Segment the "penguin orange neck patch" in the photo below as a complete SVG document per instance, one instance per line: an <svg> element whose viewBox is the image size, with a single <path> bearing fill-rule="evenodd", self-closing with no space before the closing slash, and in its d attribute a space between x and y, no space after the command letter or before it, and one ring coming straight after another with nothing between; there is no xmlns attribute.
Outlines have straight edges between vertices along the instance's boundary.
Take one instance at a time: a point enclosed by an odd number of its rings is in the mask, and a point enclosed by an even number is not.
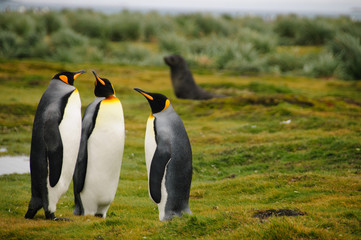
<svg viewBox="0 0 361 240"><path fill-rule="evenodd" d="M165 106L163 110L161 111L163 111L169 107L170 103L171 102L167 99L165 103Z"/></svg>
<svg viewBox="0 0 361 240"><path fill-rule="evenodd" d="M120 100L118 98L113 95L110 95L106 97L103 101L105 101L109 103L113 102L117 102Z"/></svg>
<svg viewBox="0 0 361 240"><path fill-rule="evenodd" d="M105 98L108 100L113 100L117 98L113 95L110 95Z"/></svg>

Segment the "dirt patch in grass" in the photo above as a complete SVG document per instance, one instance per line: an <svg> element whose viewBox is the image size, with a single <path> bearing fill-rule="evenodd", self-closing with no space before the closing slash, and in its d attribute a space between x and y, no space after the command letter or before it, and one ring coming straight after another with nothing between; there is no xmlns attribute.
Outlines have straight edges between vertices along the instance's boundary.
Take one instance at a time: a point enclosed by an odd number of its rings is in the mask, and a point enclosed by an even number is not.
<svg viewBox="0 0 361 240"><path fill-rule="evenodd" d="M254 213L253 217L256 217L260 219L260 220L264 220L270 217L275 216L277 217L282 216L301 216L306 215L306 212L298 211L300 210L284 209L279 209L277 210L273 209L269 209L271 210L258 210Z"/></svg>

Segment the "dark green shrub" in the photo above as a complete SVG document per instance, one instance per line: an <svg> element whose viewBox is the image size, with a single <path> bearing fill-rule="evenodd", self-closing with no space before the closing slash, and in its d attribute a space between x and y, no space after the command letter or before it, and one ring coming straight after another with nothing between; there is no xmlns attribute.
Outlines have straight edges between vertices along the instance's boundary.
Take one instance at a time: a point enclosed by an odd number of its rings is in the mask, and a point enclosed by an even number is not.
<svg viewBox="0 0 361 240"><path fill-rule="evenodd" d="M328 20L321 18L310 19L297 17L296 15L290 15L286 16L281 16L276 19L274 26L274 32L278 34L280 38L280 45L319 45L323 44L334 37L336 31L335 27L330 24Z"/></svg>
<svg viewBox="0 0 361 240"><path fill-rule="evenodd" d="M281 72L288 72L300 69L303 67L303 61L304 61L301 56L296 56L292 54L288 53L275 53L268 56L267 57L267 65L279 68Z"/></svg>
<svg viewBox="0 0 361 240"><path fill-rule="evenodd" d="M100 63L104 61L104 51L101 50L95 46L89 46L84 49L81 50L83 53L85 49L85 52L84 56L82 56L82 61L86 60L87 61Z"/></svg>
<svg viewBox="0 0 361 240"><path fill-rule="evenodd" d="M232 47L228 47L224 49L223 50L216 58L216 61L215 61L217 69L224 69L228 62L229 62L235 59L237 54Z"/></svg>
<svg viewBox="0 0 361 240"><path fill-rule="evenodd" d="M206 51L209 40L207 39L203 39L199 38L197 39L189 40L188 42L189 46L189 50L192 54L197 55L206 55Z"/></svg>
<svg viewBox="0 0 361 240"><path fill-rule="evenodd" d="M167 16L162 16L155 12L151 12L144 16L144 18L142 22L142 31L143 35L142 37L144 41L151 42L156 41L156 39L160 37L162 34L173 31L173 22L171 18Z"/></svg>
<svg viewBox="0 0 361 240"><path fill-rule="evenodd" d="M50 54L49 58L59 61L68 62L79 62L86 58L87 49L88 45L88 39L84 36L81 35L75 32L71 29L65 28L66 29L61 29L50 36L50 44L49 42L50 48Z"/></svg>
<svg viewBox="0 0 361 240"><path fill-rule="evenodd" d="M187 55L188 51L188 44L187 40L183 37L173 32L160 36L158 40L159 49L165 52L170 54L174 54Z"/></svg>
<svg viewBox="0 0 361 240"><path fill-rule="evenodd" d="M87 50L81 47L73 47L72 49L61 47L58 48L54 49L51 51L51 55L47 58L49 59L62 62L67 62L71 63L80 62L84 59L84 53Z"/></svg>
<svg viewBox="0 0 361 240"><path fill-rule="evenodd" d="M356 21L352 19L348 16L341 16L337 18L325 18L324 21L329 24L333 26L336 32L337 31L339 33L346 33L352 35L356 37L360 37L361 35L361 23L360 21Z"/></svg>
<svg viewBox="0 0 361 240"><path fill-rule="evenodd" d="M182 31L184 35L194 37L200 37L207 36L213 34L221 36L228 36L234 32L235 28L227 21L223 18L219 17L215 17L211 15L208 15L197 13L193 14L189 14L176 16L175 20L178 25L180 31Z"/></svg>
<svg viewBox="0 0 361 240"><path fill-rule="evenodd" d="M82 34L89 37L102 39L105 38L108 30L107 25L107 16L105 15L88 10L79 10L73 14L68 14L68 20L69 24L74 31Z"/></svg>
<svg viewBox="0 0 361 240"><path fill-rule="evenodd" d="M260 66L256 62L259 57L258 53L255 49L252 43L242 43L235 41L230 41L226 43L222 40L221 44L225 44L218 48L219 52L214 56L215 58L216 67L219 69L229 69L236 70L242 72L260 72Z"/></svg>
<svg viewBox="0 0 361 240"><path fill-rule="evenodd" d="M189 38L196 38L200 36L200 31L198 27L194 22L192 18L191 20L189 17L189 15L181 14L176 16L175 16L173 21L174 21L175 26L173 31Z"/></svg>
<svg viewBox="0 0 361 240"><path fill-rule="evenodd" d="M304 64L303 70L306 75L314 77L333 77L335 74L338 66L338 62L337 61L331 53L327 52L326 52L324 53L323 53L318 56L314 56L314 58L313 59L309 59L305 65Z"/></svg>
<svg viewBox="0 0 361 240"><path fill-rule="evenodd" d="M45 35L44 32L34 32L26 37L21 38L21 40L19 40L19 43L17 57L22 58L29 58L33 57L37 58L42 57L46 57L46 55L47 51L43 51L47 48L45 48L46 44L43 40Z"/></svg>
<svg viewBox="0 0 361 240"><path fill-rule="evenodd" d="M216 66L221 69L223 68L233 70L243 74L256 73L265 71L265 63L264 59L260 56L258 51L257 51L252 43L246 43L238 42L234 41L233 43L227 44L224 53L219 56L216 56Z"/></svg>
<svg viewBox="0 0 361 240"><path fill-rule="evenodd" d="M66 28L65 29L61 29L51 35L50 40L52 47L57 48L63 47L68 48L79 46L83 45L87 43L87 39L86 37L81 35L70 29Z"/></svg>
<svg viewBox="0 0 361 240"><path fill-rule="evenodd" d="M267 53L275 51L276 47L277 39L275 35L273 34L267 34L258 32L249 28L243 28L239 30L238 35L238 40L245 43L250 43L254 46L255 50L261 53Z"/></svg>
<svg viewBox="0 0 361 240"><path fill-rule="evenodd" d="M221 18L217 18L209 15L204 15L196 14L195 17L194 22L198 27L200 36L205 35L209 35L213 33L217 35L224 36L229 36L232 32L231 28L229 24Z"/></svg>
<svg viewBox="0 0 361 240"><path fill-rule="evenodd" d="M241 57L237 56L232 60L228 62L225 66L225 69L236 71L241 74L253 74L257 73L266 72L268 71L266 66L265 63L266 63L264 58L259 58L251 60L247 60Z"/></svg>
<svg viewBox="0 0 361 240"><path fill-rule="evenodd" d="M353 21L349 20L351 21L345 22L339 28L341 32L346 33L352 35L356 37L360 37L361 35L361 22L359 21Z"/></svg>
<svg viewBox="0 0 361 240"><path fill-rule="evenodd" d="M155 20L154 22L152 18L148 19L147 20L143 25L143 37L145 41L149 42L154 41L157 36L159 31L158 28L158 22Z"/></svg>
<svg viewBox="0 0 361 240"><path fill-rule="evenodd" d="M12 32L18 35L19 36L25 37L29 35L35 31L36 24L32 16L28 13L22 14L15 12L7 12L5 13L1 13L0 16L0 29L3 30L7 30Z"/></svg>
<svg viewBox="0 0 361 240"><path fill-rule="evenodd" d="M297 32L297 30L301 23L301 20L295 15L290 15L286 16L281 16L277 17L277 18L274 25L274 32L279 35L281 45L291 45L295 43L295 39Z"/></svg>
<svg viewBox="0 0 361 240"><path fill-rule="evenodd" d="M125 44L122 48L114 49L113 50L112 49L111 56L114 60L113 61L118 63L127 64L135 64L143 61L147 58L148 58L150 54L149 50L143 47L135 46L129 44Z"/></svg>
<svg viewBox="0 0 361 240"><path fill-rule="evenodd" d="M358 38L348 34L338 34L334 40L330 42L328 46L331 51L338 60L342 71L341 77L346 79L359 80L361 79L361 49L360 38Z"/></svg>
<svg viewBox="0 0 361 240"><path fill-rule="evenodd" d="M271 32L272 30L272 28L270 28L270 23L267 23L263 18L255 16L244 16L246 17L238 18L239 19L235 22L232 23L238 25L242 26L242 28L247 28L260 33L267 34Z"/></svg>
<svg viewBox="0 0 361 240"><path fill-rule="evenodd" d="M18 42L16 34L12 32L6 31L0 31L0 57L3 58L12 58L16 56L17 54Z"/></svg>
<svg viewBox="0 0 361 240"><path fill-rule="evenodd" d="M136 14L132 14L125 11L121 13L116 15L111 15L109 19L108 28L109 39L112 41L135 41L140 39L141 35L141 22L140 15Z"/></svg>
<svg viewBox="0 0 361 240"><path fill-rule="evenodd" d="M315 18L317 19L307 19L301 22L301 24L297 27L295 39L295 43L298 45L320 45L325 44L325 43L333 38L335 34L335 31L333 27L323 20L319 19Z"/></svg>
<svg viewBox="0 0 361 240"><path fill-rule="evenodd" d="M50 34L57 31L66 26L66 22L62 14L57 12L48 12L41 16L41 21L39 19L38 22L39 23L42 21L44 26L47 33Z"/></svg>

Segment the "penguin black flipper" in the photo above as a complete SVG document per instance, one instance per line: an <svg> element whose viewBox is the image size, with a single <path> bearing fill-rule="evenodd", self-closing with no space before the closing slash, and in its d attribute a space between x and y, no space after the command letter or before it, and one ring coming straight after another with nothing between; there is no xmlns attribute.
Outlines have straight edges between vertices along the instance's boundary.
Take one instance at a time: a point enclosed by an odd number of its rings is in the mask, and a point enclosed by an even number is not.
<svg viewBox="0 0 361 240"><path fill-rule="evenodd" d="M62 168L63 160L63 146L59 128L59 119L61 118L59 113L57 118L54 118L55 112L53 117L45 120L44 127L44 140L45 142L49 165L49 182L51 187L54 187L58 182L60 178Z"/></svg>
<svg viewBox="0 0 361 240"><path fill-rule="evenodd" d="M74 192L79 193L83 190L85 179L87 169L88 153L87 143L90 136L94 128L101 101L102 99L96 99L86 108L82 122L82 133L80 146L75 170L73 178L74 184Z"/></svg>
<svg viewBox="0 0 361 240"><path fill-rule="evenodd" d="M85 134L85 139L83 139L83 132L84 126L83 124L82 131L82 135L79 150L77 161L73 176L73 189L74 193L75 207L73 213L75 215L83 215L83 211L84 212L80 196L80 192L81 192L84 186L85 177L87 166L87 137Z"/></svg>
<svg viewBox="0 0 361 240"><path fill-rule="evenodd" d="M84 213L80 195L84 187L85 179L87 170L88 156L88 145L87 147L88 140L94 128L100 104L102 99L96 99L86 108L82 122L82 132L81 139L76 166L74 171L73 180L73 187L75 202L75 208L73 212L76 215L82 215Z"/></svg>
<svg viewBox="0 0 361 240"><path fill-rule="evenodd" d="M156 148L150 168L149 185L149 189L151 198L152 198L155 203L160 203L161 197L161 184L165 173L165 169L168 163L171 159L171 148L169 144L169 141L163 137L156 135L157 148Z"/></svg>

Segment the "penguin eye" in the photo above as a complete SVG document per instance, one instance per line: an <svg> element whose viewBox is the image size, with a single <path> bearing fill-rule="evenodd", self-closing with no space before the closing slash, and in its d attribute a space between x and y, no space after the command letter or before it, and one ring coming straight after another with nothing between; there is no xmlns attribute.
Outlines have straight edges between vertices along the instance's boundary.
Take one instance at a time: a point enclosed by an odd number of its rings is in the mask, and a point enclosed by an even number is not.
<svg viewBox="0 0 361 240"><path fill-rule="evenodd" d="M68 84L69 84L68 79L68 77L64 75L60 75L59 78L64 82Z"/></svg>

